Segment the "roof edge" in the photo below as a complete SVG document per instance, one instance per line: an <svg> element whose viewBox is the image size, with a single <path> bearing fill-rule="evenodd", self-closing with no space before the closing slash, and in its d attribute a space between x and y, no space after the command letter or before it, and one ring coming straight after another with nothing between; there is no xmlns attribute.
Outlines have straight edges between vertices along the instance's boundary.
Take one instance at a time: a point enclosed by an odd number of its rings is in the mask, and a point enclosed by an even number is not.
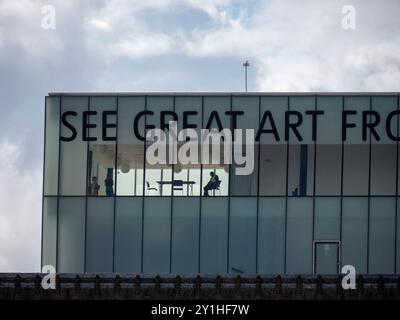
<svg viewBox="0 0 400 320"><path fill-rule="evenodd" d="M237 96L283 96L287 95L296 96L313 96L317 95L330 96L351 96L370 95L383 96L400 95L400 92L370 92L364 91L366 92L49 92L47 96L142 96L146 95L151 96L207 96L205 95L214 96L228 96L232 95Z"/></svg>

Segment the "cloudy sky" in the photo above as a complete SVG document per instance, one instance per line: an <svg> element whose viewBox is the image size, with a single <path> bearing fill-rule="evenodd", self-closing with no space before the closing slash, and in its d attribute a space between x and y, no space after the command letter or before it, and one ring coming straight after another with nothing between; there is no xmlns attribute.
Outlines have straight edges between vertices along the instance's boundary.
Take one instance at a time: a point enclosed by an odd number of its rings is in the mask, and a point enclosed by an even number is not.
<svg viewBox="0 0 400 320"><path fill-rule="evenodd" d="M79 91L243 91L243 61L250 60L249 91L400 91L400 0L302 0L266 0L260 1L210 0L45 0L0 0L0 257L0 271L38 271L40 267L40 247L44 98L48 92ZM51 5L55 10L55 29L42 28L50 21L42 10L44 5ZM342 12L344 5L351 5L355 10L355 20L348 20L349 11ZM348 26L355 22L355 29L343 28L343 22Z"/></svg>

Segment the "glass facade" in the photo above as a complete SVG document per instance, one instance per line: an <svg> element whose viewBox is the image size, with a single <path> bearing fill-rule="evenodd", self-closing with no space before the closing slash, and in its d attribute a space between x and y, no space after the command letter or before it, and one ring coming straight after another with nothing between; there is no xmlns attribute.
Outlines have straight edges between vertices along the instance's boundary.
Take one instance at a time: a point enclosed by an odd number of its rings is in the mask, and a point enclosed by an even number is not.
<svg viewBox="0 0 400 320"><path fill-rule="evenodd" d="M359 274L395 274L400 270L399 164L399 96L395 94L356 95L324 94L261 95L253 94L182 94L71 95L63 94L46 96L42 241L42 265L53 264L59 272L102 272L176 274L292 274L337 273L342 265L353 264ZM242 140L229 151L232 159L254 155L253 169L249 175L236 174L243 164L226 164L203 160L198 163L185 162L180 155L189 152L182 140L175 148L167 145L168 164L153 163L146 157L153 144L145 138L150 128L160 128L172 134L171 121L177 121L177 130L190 129L200 137L202 129L254 129L255 142L248 150ZM218 187L205 190L213 174L218 176ZM219 148L218 157L226 159L225 149ZM199 148L198 155L212 153ZM195 139L189 135L186 141Z"/></svg>

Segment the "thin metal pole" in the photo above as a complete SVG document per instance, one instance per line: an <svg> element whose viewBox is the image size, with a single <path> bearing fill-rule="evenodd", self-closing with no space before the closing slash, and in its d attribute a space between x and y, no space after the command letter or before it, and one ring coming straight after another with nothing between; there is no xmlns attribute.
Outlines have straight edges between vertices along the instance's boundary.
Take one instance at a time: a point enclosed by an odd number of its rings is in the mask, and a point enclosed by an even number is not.
<svg viewBox="0 0 400 320"><path fill-rule="evenodd" d="M249 91L247 89L247 69L250 65L247 59L244 64L243 62L243 66L245 69L245 92Z"/></svg>
<svg viewBox="0 0 400 320"><path fill-rule="evenodd" d="M245 92L249 91L247 89L247 66L245 66Z"/></svg>

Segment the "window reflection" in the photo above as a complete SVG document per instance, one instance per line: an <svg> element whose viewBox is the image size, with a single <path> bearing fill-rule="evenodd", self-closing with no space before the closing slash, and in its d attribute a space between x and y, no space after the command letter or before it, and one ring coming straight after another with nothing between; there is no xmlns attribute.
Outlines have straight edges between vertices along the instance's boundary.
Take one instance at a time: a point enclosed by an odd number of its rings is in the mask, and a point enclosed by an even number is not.
<svg viewBox="0 0 400 320"><path fill-rule="evenodd" d="M343 165L343 195L368 195L369 164L369 144L344 144Z"/></svg>
<svg viewBox="0 0 400 320"><path fill-rule="evenodd" d="M95 144L90 144L89 149L88 170L89 174L88 177L88 195L95 196L113 196L115 189L115 172L114 168L115 158L115 145Z"/></svg>
<svg viewBox="0 0 400 320"><path fill-rule="evenodd" d="M342 148L341 144L318 144L316 148L316 195L341 195L341 183L342 155Z"/></svg>
<svg viewBox="0 0 400 320"><path fill-rule="evenodd" d="M287 192L288 196L304 196L313 195L314 160L314 154L315 146L311 144L294 144L289 146L289 152L288 175L288 181Z"/></svg>
<svg viewBox="0 0 400 320"><path fill-rule="evenodd" d="M234 158L233 163L231 166L231 183L230 192L232 196L257 196L258 176L258 161L259 145L254 145L253 148L252 153L246 154L246 147L243 145L240 150L234 150ZM246 155L245 159L245 166L249 169L249 174L237 174L237 170L243 169L244 165L237 165L237 159L239 159L239 154L241 158ZM253 161L253 169L250 173L251 167L250 161Z"/></svg>
<svg viewBox="0 0 400 320"><path fill-rule="evenodd" d="M259 195L286 195L286 171L287 167L286 163L287 159L287 144L279 144L274 145L270 144L261 144L260 149L260 154Z"/></svg>
<svg viewBox="0 0 400 320"><path fill-rule="evenodd" d="M143 145L135 144L136 145L120 144L118 147L118 152L117 163L118 167L117 174L117 195L128 196L143 195Z"/></svg>

